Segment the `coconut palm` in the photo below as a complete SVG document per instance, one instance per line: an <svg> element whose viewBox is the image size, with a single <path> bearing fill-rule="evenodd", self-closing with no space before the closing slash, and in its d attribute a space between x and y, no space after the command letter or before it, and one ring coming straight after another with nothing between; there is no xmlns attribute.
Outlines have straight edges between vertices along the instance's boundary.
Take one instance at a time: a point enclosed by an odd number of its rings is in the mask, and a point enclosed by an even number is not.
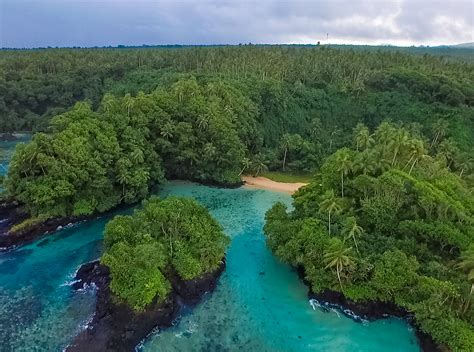
<svg viewBox="0 0 474 352"><path fill-rule="evenodd" d="M204 130L205 130L208 128L210 120L210 115L208 114L204 114L206 115L199 116L198 119L198 125L199 129Z"/></svg>
<svg viewBox="0 0 474 352"><path fill-rule="evenodd" d="M169 139L173 137L173 133L174 129L172 124L168 122L169 123L164 124L160 133L161 136L166 139Z"/></svg>
<svg viewBox="0 0 474 352"><path fill-rule="evenodd" d="M283 159L282 170L285 171L285 167L288 149L289 149L291 143L291 139L289 134L285 134L282 136L281 143L281 147L284 151L284 155Z"/></svg>
<svg viewBox="0 0 474 352"><path fill-rule="evenodd" d="M240 177L246 169L247 170L251 166L251 162L249 158L246 157L242 159L242 168L239 174Z"/></svg>
<svg viewBox="0 0 474 352"><path fill-rule="evenodd" d="M337 198L334 191L332 189L327 191L323 194L323 199L320 204L320 211L324 212L328 214L328 232L330 236L331 234L331 218L333 214L337 214L341 212L342 211L342 207L340 198Z"/></svg>
<svg viewBox="0 0 474 352"><path fill-rule="evenodd" d="M314 137L318 136L321 132L322 130L322 126L321 121L320 119L316 117L317 118L313 118L311 122L311 135Z"/></svg>
<svg viewBox="0 0 474 352"><path fill-rule="evenodd" d="M373 143L374 141L371 134L370 133L369 129L363 124L362 123L358 123L354 129L354 140L356 144L356 150L359 151L359 149L365 150L370 147Z"/></svg>
<svg viewBox="0 0 474 352"><path fill-rule="evenodd" d="M447 167L450 168L455 160L457 159L460 153L459 149L455 142L451 139L447 139L442 141L439 145L437 149L438 151L438 155L442 156L446 162Z"/></svg>
<svg viewBox="0 0 474 352"><path fill-rule="evenodd" d="M267 166L264 161L262 154L258 153L260 154L255 155L253 159L252 164L254 171L254 176L258 176L261 172L267 170Z"/></svg>
<svg viewBox="0 0 474 352"><path fill-rule="evenodd" d="M434 135L433 139L431 143L431 147L433 147L437 145L446 134L449 128L449 122L446 120L441 118L436 120L433 124L432 128L433 128Z"/></svg>
<svg viewBox="0 0 474 352"><path fill-rule="evenodd" d="M134 106L135 102L134 103L134 98L128 93L124 96L123 101L123 103L125 107L127 110L127 116L130 116L130 113Z"/></svg>
<svg viewBox="0 0 474 352"><path fill-rule="evenodd" d="M337 163L337 169L340 173L341 181L341 196L344 197L344 178L352 169L353 163L351 159L351 155L349 149L345 148L338 151L336 159Z"/></svg>
<svg viewBox="0 0 474 352"><path fill-rule="evenodd" d="M380 145L385 146L389 145L390 142L394 133L394 126L389 122L385 121L380 124L377 129L375 133L376 137L377 137L377 141Z"/></svg>
<svg viewBox="0 0 474 352"><path fill-rule="evenodd" d="M467 271L467 279L471 286L468 300L466 303L464 310L466 310L470 304L470 300L474 292L474 245L471 245L467 250L461 253L460 260L456 265L457 268Z"/></svg>
<svg viewBox="0 0 474 352"><path fill-rule="evenodd" d="M329 269L336 270L336 272L341 289L343 292L343 287L341 277L341 273L346 269L354 265L355 261L352 252L352 247L348 247L342 240L336 237L332 239L330 244L325 251L324 256L325 269Z"/></svg>
<svg viewBox="0 0 474 352"><path fill-rule="evenodd" d="M352 239L355 245L355 246L357 253L360 253L358 249L357 238L357 237L361 237L364 232L363 228L357 224L356 218L354 217L349 217L345 220L344 225L344 227L343 232L345 236L346 239Z"/></svg>
<svg viewBox="0 0 474 352"><path fill-rule="evenodd" d="M409 148L410 152L409 153L410 158L405 166L405 169L408 165L412 164L411 165L409 172L410 176L414 167L420 160L426 156L426 150L422 141L418 139L414 139L409 142Z"/></svg>
<svg viewBox="0 0 474 352"><path fill-rule="evenodd" d="M401 149L406 146L409 140L409 135L407 131L405 129L401 128L396 131L392 138L390 142L390 146L393 150L393 155L392 159L391 166L394 166L396 162L396 159Z"/></svg>
<svg viewBox="0 0 474 352"><path fill-rule="evenodd" d="M111 94L110 93L106 93L103 98L102 101L102 106L104 111L106 112L110 112L113 107L114 106L116 101L115 97Z"/></svg>

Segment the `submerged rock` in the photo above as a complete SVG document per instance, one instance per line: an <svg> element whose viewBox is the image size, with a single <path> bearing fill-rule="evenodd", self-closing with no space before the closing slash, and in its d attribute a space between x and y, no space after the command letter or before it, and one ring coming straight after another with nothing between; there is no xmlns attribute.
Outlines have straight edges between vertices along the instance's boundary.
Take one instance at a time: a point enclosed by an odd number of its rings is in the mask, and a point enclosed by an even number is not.
<svg viewBox="0 0 474 352"><path fill-rule="evenodd" d="M172 326L183 305L196 305L205 293L213 291L216 287L217 281L225 267L225 260L215 272L205 274L199 278L191 280L183 280L174 272L168 278L172 285L172 292L164 302L153 302L142 312L136 312L126 304L117 302L109 288L110 278L110 273L107 267L102 265L97 260L81 266L76 275L77 281L71 286L75 289L81 289L90 285L95 285L98 290L95 315L88 327L77 336L71 345L67 347L66 351L85 351L89 352L100 351L134 351L135 347L149 334L156 328L164 328Z"/></svg>

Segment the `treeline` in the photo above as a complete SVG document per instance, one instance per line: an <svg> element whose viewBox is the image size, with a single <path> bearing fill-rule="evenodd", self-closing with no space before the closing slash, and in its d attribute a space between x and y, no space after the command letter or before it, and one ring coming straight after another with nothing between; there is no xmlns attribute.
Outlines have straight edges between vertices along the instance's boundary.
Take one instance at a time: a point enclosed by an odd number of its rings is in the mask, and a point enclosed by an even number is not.
<svg viewBox="0 0 474 352"><path fill-rule="evenodd" d="M185 179L214 184L233 185L240 183L240 174L244 171L246 156L261 145L251 102L238 91L220 82L210 82L201 85L193 78L179 80L167 90L157 90L150 94L139 93L135 98L127 94L122 99L106 94L97 112L93 111L89 103L77 103L73 109L51 119L48 133L36 133L30 143L18 145L16 151L11 160L7 179L5 184L8 195L25 205L30 214L41 219L50 217L71 215L76 216L103 212L123 203L134 203L146 197L153 186L163 181L164 177Z"/></svg>
<svg viewBox="0 0 474 352"><path fill-rule="evenodd" d="M417 325L441 344L454 351L474 351L474 201L473 188L461 176L448 170L449 157L441 152L442 147L435 136L430 146L419 132L383 122L374 132L360 123L354 130L352 148L341 148L327 158L313 181L294 195L294 210L289 212L285 205L278 203L266 215L265 231L268 245L279 258L293 266L302 268L314 293L330 290L341 292L350 300L392 302L414 314Z"/></svg>
<svg viewBox="0 0 474 352"><path fill-rule="evenodd" d="M163 48L135 49L58 49L27 51L1 51L0 56L0 131L29 130L45 130L51 117L64 112L78 101L88 100L96 111L106 92L120 97L128 93L135 97L140 91L149 93L158 88L167 88L183 75L191 74L199 80L215 79L229 81L257 105L257 118L266 147L275 147L285 132L296 133L308 139L308 125L312 118L318 117L328 133L333 134L333 147L343 146L356 122L363 121L373 129L384 119L421 123L424 129L429 129L432 121L439 117L448 120L450 132L462 148L473 147L474 133L472 106L474 102L474 65L460 62L452 62L441 57L412 55L384 50L336 49L328 47L258 46L249 45L230 47L199 47L168 49Z"/></svg>

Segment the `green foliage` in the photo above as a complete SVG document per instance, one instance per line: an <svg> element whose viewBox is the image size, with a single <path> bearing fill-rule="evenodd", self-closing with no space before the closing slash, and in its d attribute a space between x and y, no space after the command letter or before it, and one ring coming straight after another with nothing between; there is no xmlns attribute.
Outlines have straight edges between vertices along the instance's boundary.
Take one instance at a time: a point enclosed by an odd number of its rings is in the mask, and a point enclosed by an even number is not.
<svg viewBox="0 0 474 352"><path fill-rule="evenodd" d="M87 215L108 210L121 203L133 203L146 197L152 186L162 181L164 176L222 184L236 184L240 182L241 160L258 141L251 102L232 88L220 82L212 82L200 86L194 78L176 81L168 90L157 90L150 94L139 93L135 98L127 94L122 99L106 94L98 111L94 112L88 104L79 103L70 111L51 119L49 133L37 133L29 144L19 145L12 159L6 186L9 195L25 204L32 215L45 214L50 216Z"/></svg>
<svg viewBox="0 0 474 352"><path fill-rule="evenodd" d="M455 351L471 351L474 342L473 271L473 226L474 222L473 189L466 180L453 173L445 159L436 157L443 139L443 123L439 123L432 141L426 141L419 131L384 122L373 133L360 123L354 131L354 151L343 147L325 160L320 172L309 185L299 190L294 196L294 210L290 213L279 203L267 212L265 228L268 246L279 258L292 265L302 267L314 292L329 289L343 292L349 298L357 301L372 300L392 302L414 313L417 324L437 341Z"/></svg>
<svg viewBox="0 0 474 352"><path fill-rule="evenodd" d="M217 269L221 263L230 240L224 235L220 226L211 216L207 210L192 199L172 197L160 201L157 197L153 197L143 203L142 209L138 210L131 216L117 216L106 225L104 236L105 252L102 258L101 262L110 268L112 278L110 287L112 291L120 300L124 301L137 310L141 310L156 299L160 301L166 298L171 289L169 278L174 271L183 279L188 280L193 279Z"/></svg>

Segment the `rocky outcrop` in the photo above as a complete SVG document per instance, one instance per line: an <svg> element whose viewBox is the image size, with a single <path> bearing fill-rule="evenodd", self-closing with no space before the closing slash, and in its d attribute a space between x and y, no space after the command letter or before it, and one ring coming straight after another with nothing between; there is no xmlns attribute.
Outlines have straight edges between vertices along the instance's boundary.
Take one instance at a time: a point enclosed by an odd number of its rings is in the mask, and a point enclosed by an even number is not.
<svg viewBox="0 0 474 352"><path fill-rule="evenodd" d="M16 136L12 133L0 133L0 141L15 141L19 138Z"/></svg>
<svg viewBox="0 0 474 352"><path fill-rule="evenodd" d="M66 350L71 351L85 351L89 352L100 351L112 351L116 352L134 351L135 347L154 329L170 327L184 305L194 305L198 303L206 292L210 292L215 289L218 279L225 267L225 262L215 271L193 280L182 280L175 272L167 276L172 285L172 292L164 302L153 302L142 312L135 312L126 304L117 302L109 288L110 277L108 268L97 261L82 265L76 275L77 282L72 287L78 289L88 285L94 285L98 288L96 310L92 321L86 329L77 336L73 342Z"/></svg>
<svg viewBox="0 0 474 352"><path fill-rule="evenodd" d="M29 216L17 202L6 202L1 204L0 205L0 248L5 249L31 242L40 236L58 230L58 228L81 221L88 217L70 217L52 218L37 224L26 227L16 232L11 231L12 226L18 224L27 219Z"/></svg>
<svg viewBox="0 0 474 352"><path fill-rule="evenodd" d="M419 329L414 318L414 315L403 308L391 302L369 301L356 302L346 298L341 292L327 289L315 294L310 288L308 292L308 298L316 300L322 308L337 308L346 316L358 322L365 320L371 321L391 317L398 317L404 319L414 328L421 350L425 352L442 352L446 350L434 341L432 337ZM305 278L304 271L301 267L297 271L299 276L309 288L311 286Z"/></svg>

